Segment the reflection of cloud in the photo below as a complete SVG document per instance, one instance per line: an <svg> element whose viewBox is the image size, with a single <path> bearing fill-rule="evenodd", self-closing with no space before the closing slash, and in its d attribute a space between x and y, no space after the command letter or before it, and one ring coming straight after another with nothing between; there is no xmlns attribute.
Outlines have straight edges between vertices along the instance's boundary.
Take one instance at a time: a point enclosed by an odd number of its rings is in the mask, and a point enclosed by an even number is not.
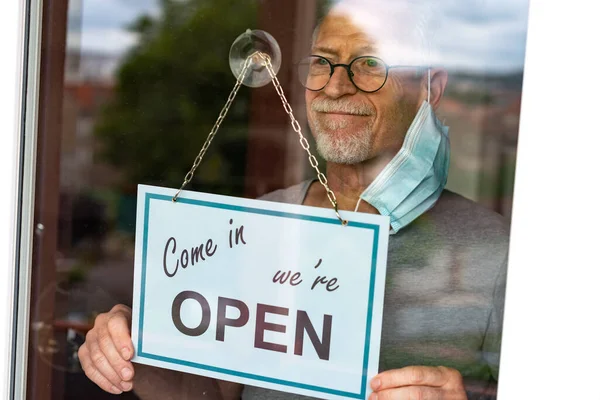
<svg viewBox="0 0 600 400"><path fill-rule="evenodd" d="M139 16L145 14L157 15L159 12L158 0L81 0L83 3L83 29L95 29L111 27L116 27L123 28L132 22Z"/></svg>
<svg viewBox="0 0 600 400"><path fill-rule="evenodd" d="M334 8L350 16L354 23L364 29L371 36L376 38L380 49L384 49L386 55L381 54L389 63L412 64L424 62L443 65L450 68L461 68L481 70L497 70L522 68L524 61L528 11L528 0L506 0L500 1L478 0L416 0L410 1L384 0L372 0L367 2L360 0L337 0Z"/></svg>
<svg viewBox="0 0 600 400"><path fill-rule="evenodd" d="M526 31L525 27L513 27L501 26L494 28L484 25L465 25L448 29L449 34L439 35L438 44L440 59L434 61L447 66L478 69L499 69L522 68L524 60Z"/></svg>
<svg viewBox="0 0 600 400"><path fill-rule="evenodd" d="M433 33L433 46L430 57L431 62L453 68L464 68L480 70L518 69L523 67L524 60L529 0L417 0L420 7L428 7L435 11L435 16L423 29L429 34ZM158 15L160 9L158 0L81 0L83 4L82 29L83 33L81 46L84 51L90 50L114 53L121 53L135 43L135 37L125 31L125 27L142 14ZM366 9L374 10L378 8L384 11L381 15L391 23L374 24L365 13L358 16L365 26L377 27L380 37L392 38L391 30L397 28L397 37L403 37L406 33L406 26L398 23L394 16L401 9L400 0L341 0L342 3L350 3ZM393 44L394 40L389 40L387 46ZM413 54L411 58L419 58Z"/></svg>
<svg viewBox="0 0 600 400"><path fill-rule="evenodd" d="M440 18L437 37L437 46L441 58L435 61L451 67L491 70L522 68L524 62L529 0L510 0L496 1L474 0L461 0L441 3Z"/></svg>
<svg viewBox="0 0 600 400"><path fill-rule="evenodd" d="M146 14L155 15L159 13L158 0L79 0L82 1L81 32L73 29L69 29L67 42L71 48L79 47L86 52L104 52L112 54L121 54L137 42L136 35L128 31L127 27L140 16Z"/></svg>
<svg viewBox="0 0 600 400"><path fill-rule="evenodd" d="M86 29L84 28L82 33L76 32L69 32L68 43L79 43L81 49L85 52L94 52L114 54L121 54L137 42L136 34L120 28L102 28Z"/></svg>
<svg viewBox="0 0 600 400"><path fill-rule="evenodd" d="M488 24L514 20L527 20L528 0L522 0L485 1L479 0L461 0L460 2L456 1L452 1L438 4L443 9L443 13L448 19L471 24Z"/></svg>

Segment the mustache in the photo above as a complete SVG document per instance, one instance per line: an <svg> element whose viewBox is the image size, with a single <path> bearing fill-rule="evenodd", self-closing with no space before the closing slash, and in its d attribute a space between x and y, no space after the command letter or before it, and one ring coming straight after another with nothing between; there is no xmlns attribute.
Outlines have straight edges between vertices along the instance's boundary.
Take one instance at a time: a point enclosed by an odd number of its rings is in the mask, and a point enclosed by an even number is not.
<svg viewBox="0 0 600 400"><path fill-rule="evenodd" d="M311 106L312 111L327 113L331 113L335 112L340 113L346 113L356 115L367 116L375 114L372 106L368 104L349 101L348 99L339 100L334 100L326 98L317 98L312 101Z"/></svg>

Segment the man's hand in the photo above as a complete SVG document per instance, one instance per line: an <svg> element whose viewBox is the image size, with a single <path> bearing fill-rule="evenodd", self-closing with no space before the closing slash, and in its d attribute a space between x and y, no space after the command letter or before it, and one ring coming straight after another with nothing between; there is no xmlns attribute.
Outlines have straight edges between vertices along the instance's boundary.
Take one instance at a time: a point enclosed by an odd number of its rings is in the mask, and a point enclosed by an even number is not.
<svg viewBox="0 0 600 400"><path fill-rule="evenodd" d="M443 367L409 366L409 367L386 371L375 376L371 381L371 386L374 391L369 398L369 400L466 400L467 398L461 374L457 370Z"/></svg>
<svg viewBox="0 0 600 400"><path fill-rule="evenodd" d="M133 356L133 346L130 333L131 315L131 309L123 305L115 305L110 312L98 315L95 320L94 327L87 333L85 343L79 348L78 355L83 369L88 378L94 382L105 391L118 395L124 391L130 391L133 387L134 368L130 360Z"/></svg>

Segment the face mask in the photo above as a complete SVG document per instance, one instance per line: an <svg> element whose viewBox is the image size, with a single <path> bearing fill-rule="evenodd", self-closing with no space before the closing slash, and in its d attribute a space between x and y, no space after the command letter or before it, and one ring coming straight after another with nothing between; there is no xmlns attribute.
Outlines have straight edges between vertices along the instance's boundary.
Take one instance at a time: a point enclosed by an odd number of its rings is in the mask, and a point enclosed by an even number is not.
<svg viewBox="0 0 600 400"><path fill-rule="evenodd" d="M407 132L402 148L361 195L359 201L364 200L377 209L381 215L390 215L391 225L390 234L394 234L431 208L439 198L446 184L449 166L449 153L448 128L439 121L428 101L424 101Z"/></svg>

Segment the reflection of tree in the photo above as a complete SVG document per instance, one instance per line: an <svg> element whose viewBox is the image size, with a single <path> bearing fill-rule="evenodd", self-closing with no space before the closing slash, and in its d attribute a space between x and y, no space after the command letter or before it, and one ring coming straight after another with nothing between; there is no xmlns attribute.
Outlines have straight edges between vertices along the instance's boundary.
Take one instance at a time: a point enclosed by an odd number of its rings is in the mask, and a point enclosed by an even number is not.
<svg viewBox="0 0 600 400"><path fill-rule="evenodd" d="M225 102L235 81L228 64L228 54L231 43L246 29L255 27L257 7L254 2L238 2L230 0L162 0L160 17L141 16L130 28L140 36L139 43L129 52L118 72L114 100L103 112L95 132L102 146L102 157L125 174L127 191L133 189L137 183L148 183L174 187L180 185ZM196 181L203 190L236 195L242 193L249 91L243 87L197 173Z"/></svg>

